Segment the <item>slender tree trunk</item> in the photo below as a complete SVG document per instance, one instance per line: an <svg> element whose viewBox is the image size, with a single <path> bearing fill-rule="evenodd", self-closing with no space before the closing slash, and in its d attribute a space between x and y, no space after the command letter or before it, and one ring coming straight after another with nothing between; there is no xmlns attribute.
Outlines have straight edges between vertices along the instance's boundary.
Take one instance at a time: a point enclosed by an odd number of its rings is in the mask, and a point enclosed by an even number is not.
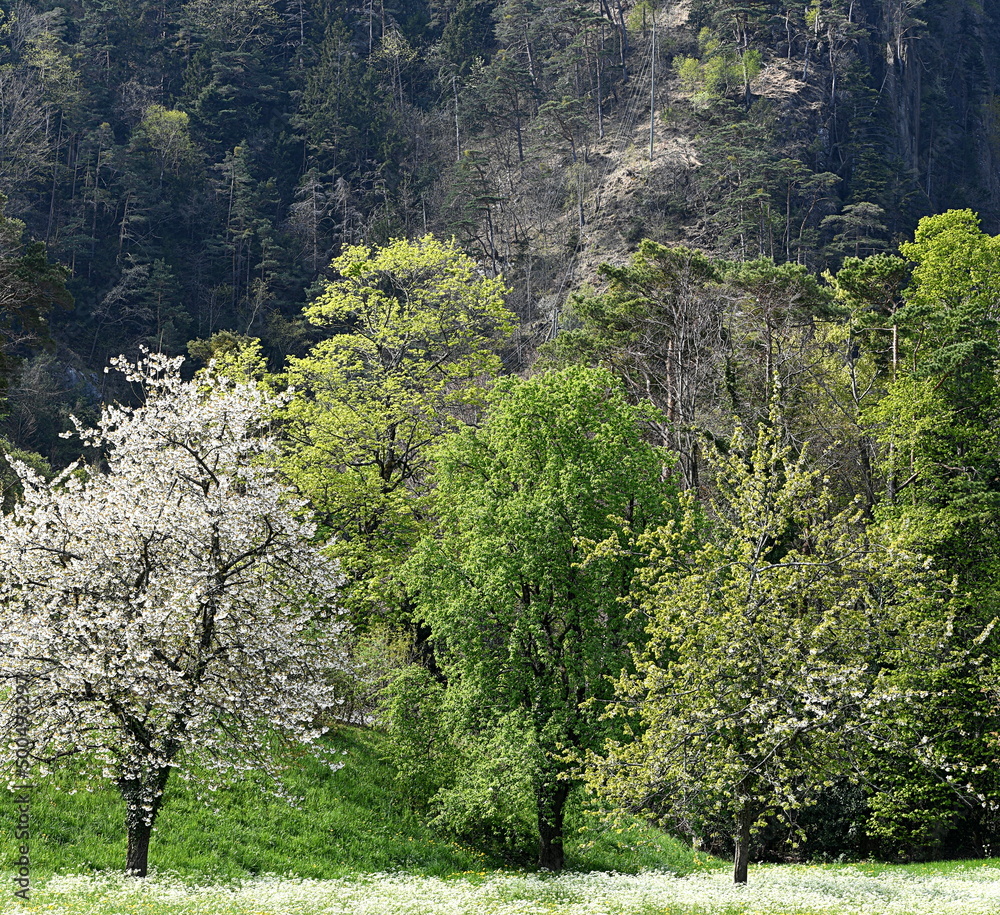
<svg viewBox="0 0 1000 915"><path fill-rule="evenodd" d="M749 846L752 821L752 816L750 804L746 799L741 799L738 803L735 842L734 867L734 884L746 884L748 879Z"/></svg>
<svg viewBox="0 0 1000 915"><path fill-rule="evenodd" d="M559 781L552 785L541 787L538 792L538 821L540 838L538 867L552 871L561 871L564 866L563 832L566 801L570 790L569 784L564 781Z"/></svg>
<svg viewBox="0 0 1000 915"><path fill-rule="evenodd" d="M599 35L595 33L595 55L596 77L596 93L598 128L598 135L600 139L604 139L602 96L601 65L601 58L604 42L604 27L602 22Z"/></svg>
<svg viewBox="0 0 1000 915"><path fill-rule="evenodd" d="M533 88L537 88L537 82L530 40L528 35L527 24L524 24L525 44L526 54L528 63L529 73L532 83Z"/></svg>
<svg viewBox="0 0 1000 915"><path fill-rule="evenodd" d="M625 20L624 5L620 3L618 8L619 28L619 42L620 62L623 81L627 83L628 79L627 57L629 52L628 39L628 33Z"/></svg>
<svg viewBox="0 0 1000 915"><path fill-rule="evenodd" d="M456 75L452 73L452 81L455 109L455 116L454 120L455 126L456 161L461 161L461 155L460 125L459 118L459 97L457 91Z"/></svg>

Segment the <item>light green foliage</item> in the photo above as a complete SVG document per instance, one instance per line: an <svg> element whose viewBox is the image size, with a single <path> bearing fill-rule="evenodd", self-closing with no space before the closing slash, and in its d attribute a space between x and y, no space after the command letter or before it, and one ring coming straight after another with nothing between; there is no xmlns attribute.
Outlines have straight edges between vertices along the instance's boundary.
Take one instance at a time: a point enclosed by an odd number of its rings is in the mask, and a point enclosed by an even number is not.
<svg viewBox="0 0 1000 915"><path fill-rule="evenodd" d="M485 424L449 437L436 452L436 536L426 538L409 567L409 581L417 598L418 612L432 627L437 659L448 677L450 698L464 708L465 728L472 734L489 734L503 717L516 711L541 754L534 785L543 866L561 867L562 819L570 769L561 752L593 745L603 728L598 722L599 708L587 702L609 698L608 675L619 676L628 664L628 643L641 637L641 625L625 603L641 560L635 548L641 533L671 515L674 495L668 454L644 442L642 424L654 411L627 404L622 386L606 371L577 367L523 381L508 379L498 383Z"/></svg>
<svg viewBox="0 0 1000 915"><path fill-rule="evenodd" d="M189 341L187 348L191 356L204 362L207 368L211 365L211 373L228 378L238 383L261 382L267 371L267 366L260 340L222 330L206 340L201 339Z"/></svg>
<svg viewBox="0 0 1000 915"><path fill-rule="evenodd" d="M140 123L137 127L132 139L133 148L139 150L148 150L154 156L162 177L165 170L174 173L194 166L200 160L200 154L190 135L190 119L187 113L177 110L169 110L158 104L154 104L147 108Z"/></svg>
<svg viewBox="0 0 1000 915"><path fill-rule="evenodd" d="M970 651L971 668L941 679L942 695L912 711L904 726L934 747L933 767L924 773L884 759L891 790L874 800L879 829L907 851L933 843L950 829L971 830L970 820L990 820L981 801L1000 797L1000 782L995 776L996 745L992 737L1000 727L989 676L982 676L997 652L996 637L980 638L1000 610L995 588L1000 569L1000 386L997 381L1000 364L996 303L1000 298L1000 238L983 234L972 211L952 211L922 220L912 243L901 245L901 252L912 264L912 278L903 292L903 304L874 323L893 328L897 342L891 357L891 378L885 397L865 414L881 446L886 492L877 514L914 548L932 554L937 564L955 575L960 589L956 628Z"/></svg>
<svg viewBox="0 0 1000 915"><path fill-rule="evenodd" d="M888 496L884 510L887 517L904 518L915 543L939 556L956 573L979 611L972 614L977 623L990 619L997 611L993 585L1000 568L995 548L1000 507L1000 345L995 305L1000 298L1000 239L981 232L976 215L964 209L921 220L913 242L900 247L902 254L913 263L911 282L904 291L904 304L892 318L900 330L897 373L884 399L870 417L885 448Z"/></svg>
<svg viewBox="0 0 1000 915"><path fill-rule="evenodd" d="M657 3L652 0L640 0L631 6L626 19L627 28L630 32L645 34L651 26L657 11Z"/></svg>
<svg viewBox="0 0 1000 915"><path fill-rule="evenodd" d="M283 417L291 444L284 460L285 469L313 504L332 539L330 548L350 578L353 607L369 614L373 601L390 600L390 581L417 534L414 497L426 470L428 446L479 408L484 390L500 367L499 350L514 324L504 303L505 289L502 279L484 277L456 245L427 236L416 241L396 240L384 248L350 247L332 263L338 276L306 311L310 321L331 331L305 358L291 359L285 379L294 392Z"/></svg>
<svg viewBox="0 0 1000 915"><path fill-rule="evenodd" d="M707 841L728 833L737 845L736 881L746 881L746 854L751 832L769 816L785 814L811 801L832 779L856 776L860 744L889 737L890 711L920 688L922 671L945 660L946 632L940 609L949 592L921 557L864 528L856 508L835 513L826 482L782 441L776 415L752 437L738 428L727 454L714 453L715 493L708 507L710 525L700 537L699 513L692 502L680 523L666 525L646 540L654 562L644 576L651 593L644 603L651 640L636 652L636 675L621 678L616 713L634 724L636 741L609 744L602 759L592 758L592 784L625 808L644 807L650 814Z"/></svg>
<svg viewBox="0 0 1000 915"><path fill-rule="evenodd" d="M698 107L708 107L737 92L744 94L749 91L749 84L759 75L762 64L761 53L755 49L727 47L712 30L704 28L699 35L699 57L678 57L674 62L674 70L680 80L683 90L690 95L692 103Z"/></svg>

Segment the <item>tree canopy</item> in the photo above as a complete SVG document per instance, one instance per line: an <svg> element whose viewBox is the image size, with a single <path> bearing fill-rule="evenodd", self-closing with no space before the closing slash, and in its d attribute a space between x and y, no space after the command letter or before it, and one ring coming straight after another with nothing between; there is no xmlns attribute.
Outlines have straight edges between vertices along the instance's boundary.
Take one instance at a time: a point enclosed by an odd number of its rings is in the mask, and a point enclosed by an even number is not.
<svg viewBox="0 0 1000 915"><path fill-rule="evenodd" d="M775 814L785 816L814 799L836 779L858 777L865 743L890 744L894 713L918 695L927 672L947 663L949 627L939 605L949 599L948 586L923 558L863 527L856 507L836 512L822 478L782 442L778 424L760 424L753 438L737 428L728 453L711 458L718 492L708 505L706 519L692 502L680 521L666 525L647 537L651 563L641 574L649 592L644 602L649 640L634 647L636 672L619 679L615 712L634 724L636 740L609 743L602 758L592 754L592 785L627 809L641 810L712 845L720 831L735 847L734 880L746 883L752 833Z"/></svg>
<svg viewBox="0 0 1000 915"><path fill-rule="evenodd" d="M307 310L308 318L329 334L304 357L290 360L285 380L294 391L282 413L284 430L291 443L282 465L300 490L310 499L357 594L359 609L390 598L392 573L416 538L414 496L427 472L430 446L482 407L484 391L501 367L498 350L514 325L505 305L503 280L481 276L474 262L455 245L428 236L416 241L398 240L382 248L353 246L332 263L338 275Z"/></svg>

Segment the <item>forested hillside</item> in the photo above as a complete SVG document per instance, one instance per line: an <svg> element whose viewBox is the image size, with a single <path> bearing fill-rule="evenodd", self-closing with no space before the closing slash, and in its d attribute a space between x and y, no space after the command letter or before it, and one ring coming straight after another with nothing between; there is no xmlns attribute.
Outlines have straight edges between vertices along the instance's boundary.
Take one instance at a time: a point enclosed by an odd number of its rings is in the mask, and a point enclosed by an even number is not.
<svg viewBox="0 0 1000 915"><path fill-rule="evenodd" d="M343 631L324 603L279 588L275 620L303 604L300 632L326 633L351 660L317 676L360 720L377 722L410 811L447 836L561 869L567 804L585 794L606 811L642 812L711 850L735 850L738 881L750 856L989 854L998 837L997 547L1000 512L1000 9L970 0L813 0L809 3L467 0L340 3L333 0L23 0L0 4L0 369L4 400L0 478L9 533L44 541L45 574L21 567L35 546L11 549L0 579L8 613L44 578L53 608L51 644L61 641L64 603L81 599L67 545L48 546L62 500L140 497L147 459L126 462L132 478L101 488L118 470L106 436L59 437L73 415L114 429L136 383L180 389L195 407L163 407L168 431L181 410L194 431L137 434L136 453L162 458L166 491L224 492L202 518L217 581L241 575L251 551L223 557L216 525L249 486L241 452L210 445L196 472L174 466L158 435L183 457L233 430L214 413L226 391L236 413L258 400L244 452L271 462L274 510L288 511L289 486L305 499L314 527L287 520L290 548L334 558ZM123 547L95 604L122 602L155 697L176 685L178 734L219 657L218 590L191 587L173 553L201 557L140 504L143 568L121 576L137 551ZM148 702L126 720L161 780L141 785L153 818L171 769L190 752L175 733L156 751ZM183 640L149 648L148 608L196 612ZM156 355L121 377L104 367L147 349L205 370L191 387ZM246 497L267 548L281 526ZM44 482L84 452L88 470ZM99 629L114 663L120 626ZM111 677L108 721L123 708ZM234 520L234 543L253 525Z"/></svg>
<svg viewBox="0 0 1000 915"><path fill-rule="evenodd" d="M9 438L51 454L59 404L92 402L107 357L144 345L174 353L223 329L261 337L275 364L311 340L299 314L331 260L346 245L431 232L456 239L489 271L503 271L524 329L506 359L525 366L535 346L557 330L562 302L604 260L620 262L642 237L686 241L712 253L773 257L822 269L850 255L887 249L911 232L919 216L957 206L974 206L990 231L1000 219L998 191L997 11L960 0L818 0L810 4L674 2L421 2L345 4L322 0L20 2L3 3L0 39L0 184L7 218L25 222L24 241L45 243L50 260L64 266L74 306L48 290L30 306L49 315L55 347L44 348L18 327L5 348L22 359L10 386ZM24 249L5 236L3 257L16 260Z"/></svg>

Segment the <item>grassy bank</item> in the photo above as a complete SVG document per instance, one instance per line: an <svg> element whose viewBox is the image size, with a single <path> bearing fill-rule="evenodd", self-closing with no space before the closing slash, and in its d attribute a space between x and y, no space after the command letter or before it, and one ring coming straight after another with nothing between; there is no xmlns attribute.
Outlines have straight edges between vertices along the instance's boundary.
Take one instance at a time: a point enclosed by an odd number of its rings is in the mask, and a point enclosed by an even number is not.
<svg viewBox="0 0 1000 915"><path fill-rule="evenodd" d="M194 786L176 777L168 786L165 804L154 829L149 865L160 872L195 878L232 879L260 874L285 874L300 878L327 879L366 873L405 871L413 875L434 876L525 867L529 860L494 857L434 833L412 814L394 789L392 769L381 759L379 733L362 729L343 729L330 739L337 750L345 750L344 767L336 772L309 758L297 759L288 771L285 788L300 799L296 806L268 795L252 776L213 795L208 805L198 797ZM125 848L122 802L110 784L93 785L91 792L66 772L40 781L31 801L31 856L33 877L40 880L54 874L115 872L124 866ZM685 874L710 865L710 860L657 831L637 824L620 831L609 829L574 809L568 825L567 863L571 869L628 872L657 867ZM9 866L17 857L14 829L17 810L0 795L0 867Z"/></svg>

